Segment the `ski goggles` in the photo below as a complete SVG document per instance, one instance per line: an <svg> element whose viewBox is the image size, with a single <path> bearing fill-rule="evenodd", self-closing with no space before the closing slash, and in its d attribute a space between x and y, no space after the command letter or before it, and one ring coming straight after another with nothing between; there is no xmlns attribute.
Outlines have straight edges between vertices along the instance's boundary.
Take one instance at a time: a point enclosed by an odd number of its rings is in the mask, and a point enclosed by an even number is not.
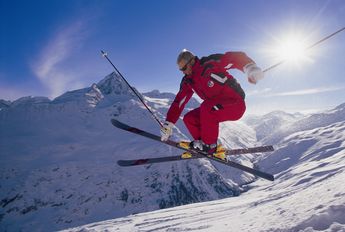
<svg viewBox="0 0 345 232"><path fill-rule="evenodd" d="M187 67L188 64L192 61L194 57L190 58L186 64L181 68L178 69L183 72L186 71Z"/></svg>

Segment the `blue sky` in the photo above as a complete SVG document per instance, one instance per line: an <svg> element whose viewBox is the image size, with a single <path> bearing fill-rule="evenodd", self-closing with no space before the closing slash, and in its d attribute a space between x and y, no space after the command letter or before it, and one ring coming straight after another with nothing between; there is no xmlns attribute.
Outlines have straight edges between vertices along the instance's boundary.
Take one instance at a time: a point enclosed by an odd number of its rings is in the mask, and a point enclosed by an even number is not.
<svg viewBox="0 0 345 232"><path fill-rule="evenodd" d="M52 99L67 91L85 87L97 82L114 70L100 55L101 48L108 52L109 57L130 83L143 93L154 89L177 93L182 75L176 67L176 57L183 48L187 48L200 57L215 53L222 53L228 51L245 51L263 70L281 59L277 55L278 45L283 43L286 38L297 38L305 44L309 45L345 26L345 0L283 0L277 1L269 0L233 1L227 0L169 1L165 0L137 1L55 0L39 1L0 0L0 99L13 100L23 96L46 96ZM265 79L256 85L249 85L242 72L233 72L247 93L248 113L265 113L273 110L298 111L304 112L330 108L345 102L345 31L305 53L305 58L294 62L287 62L266 73Z"/></svg>

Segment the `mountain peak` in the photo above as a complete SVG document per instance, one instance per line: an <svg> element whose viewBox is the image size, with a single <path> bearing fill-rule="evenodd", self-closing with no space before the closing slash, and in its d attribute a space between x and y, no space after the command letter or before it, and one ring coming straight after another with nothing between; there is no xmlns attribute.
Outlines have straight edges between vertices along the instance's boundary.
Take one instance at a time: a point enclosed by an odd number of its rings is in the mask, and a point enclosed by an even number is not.
<svg viewBox="0 0 345 232"><path fill-rule="evenodd" d="M132 91L122 78L114 72L104 78L104 79L97 83L97 85L101 92L105 95L115 94L116 95L129 95L127 94L133 95L133 93Z"/></svg>
<svg viewBox="0 0 345 232"><path fill-rule="evenodd" d="M155 89L155 90L148 92L142 94L148 97L155 98L169 98L173 100L175 96L176 95L172 93L162 92L158 91L160 90Z"/></svg>

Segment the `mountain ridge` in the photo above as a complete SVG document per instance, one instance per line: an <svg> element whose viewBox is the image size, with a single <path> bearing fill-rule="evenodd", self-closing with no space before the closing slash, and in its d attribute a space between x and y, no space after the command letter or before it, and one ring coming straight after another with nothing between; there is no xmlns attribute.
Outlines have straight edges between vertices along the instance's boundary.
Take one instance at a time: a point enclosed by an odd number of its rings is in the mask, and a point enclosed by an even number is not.
<svg viewBox="0 0 345 232"><path fill-rule="evenodd" d="M98 221L126 216L132 214L199 202L211 201L235 196L239 196L250 189L251 182L254 186L257 179L250 175L203 159L175 162L159 165L150 165L137 168L120 168L115 164L118 159L149 157L180 154L180 151L117 130L110 125L110 119L115 117L119 120L153 133L159 133L159 127L128 87L116 74L112 73L99 82L86 88L68 92L52 100L42 97L28 97L19 99L15 102L4 102L5 106L0 112L0 190L0 229L9 231L37 229L42 230L59 230ZM311 128L312 132L296 129L289 138L280 123L286 119L269 121L277 124L271 132L281 137L276 144L277 153L269 154L251 154L230 158L233 160L249 166L273 171L280 176L284 174L282 170L298 165L295 160L288 165L282 161L293 157L293 147L297 146L299 137L303 142L301 148L316 152L312 145L319 144L319 149L324 146L320 140L312 140L309 147L308 138L309 134L317 134L319 138L324 138L334 126L340 133L343 129L341 124L343 109L343 104L325 113L327 122L335 122L322 128ZM259 145L269 137L257 140L259 129L243 121L222 123L220 129L220 139L226 147L235 148ZM174 94L153 91L141 95L159 119L163 121L166 112L173 99ZM342 146L333 132L328 140L326 153L331 157L341 151ZM189 139L188 131L179 119L173 140ZM197 106L198 102L193 100L188 104L184 113L188 110ZM311 125L321 125L318 120L325 116L315 116L315 122ZM277 164L277 169L270 168L272 163ZM279 112L269 116L282 115L285 113ZM302 118L291 124L297 123L306 119ZM307 183L308 177L300 179Z"/></svg>
<svg viewBox="0 0 345 232"><path fill-rule="evenodd" d="M164 155L178 155L181 151L124 133L111 126L110 119L113 117L154 133L160 132L158 126L147 111L114 73L90 87L68 92L52 100L32 97L23 98L0 112L0 189L0 228L5 231L28 230L33 226L39 230L47 230L43 221L49 222L49 230L56 230L97 220L106 219L157 209L239 195L242 190L239 184L225 178L209 160L190 161L143 167L132 169L121 168L116 165L116 160L131 157L152 157ZM185 129L175 131L174 139L188 138L184 133ZM154 107L158 102L147 102L162 120L164 114ZM247 177L243 182L253 181L255 177Z"/></svg>

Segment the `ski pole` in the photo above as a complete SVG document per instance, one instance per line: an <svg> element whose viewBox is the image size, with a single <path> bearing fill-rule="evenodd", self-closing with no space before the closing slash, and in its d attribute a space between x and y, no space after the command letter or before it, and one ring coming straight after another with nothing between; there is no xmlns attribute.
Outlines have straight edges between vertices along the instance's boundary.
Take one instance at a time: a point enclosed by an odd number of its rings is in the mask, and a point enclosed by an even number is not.
<svg viewBox="0 0 345 232"><path fill-rule="evenodd" d="M108 57L106 52L105 52L102 50L101 49L102 56L106 58L111 65L112 65L115 70L125 82L133 92L136 95L146 108L151 114L156 121L157 121L161 128L163 125L160 121L155 115L144 101L131 85L130 85L124 77L111 61Z"/></svg>
<svg viewBox="0 0 345 232"><path fill-rule="evenodd" d="M311 45L304 49L307 50L308 50L325 41L337 34L344 30L345 30L345 27L342 28L335 32L327 36ZM281 61L269 67L262 71L265 72L266 72L280 65L285 62L285 60L281 60Z"/></svg>

